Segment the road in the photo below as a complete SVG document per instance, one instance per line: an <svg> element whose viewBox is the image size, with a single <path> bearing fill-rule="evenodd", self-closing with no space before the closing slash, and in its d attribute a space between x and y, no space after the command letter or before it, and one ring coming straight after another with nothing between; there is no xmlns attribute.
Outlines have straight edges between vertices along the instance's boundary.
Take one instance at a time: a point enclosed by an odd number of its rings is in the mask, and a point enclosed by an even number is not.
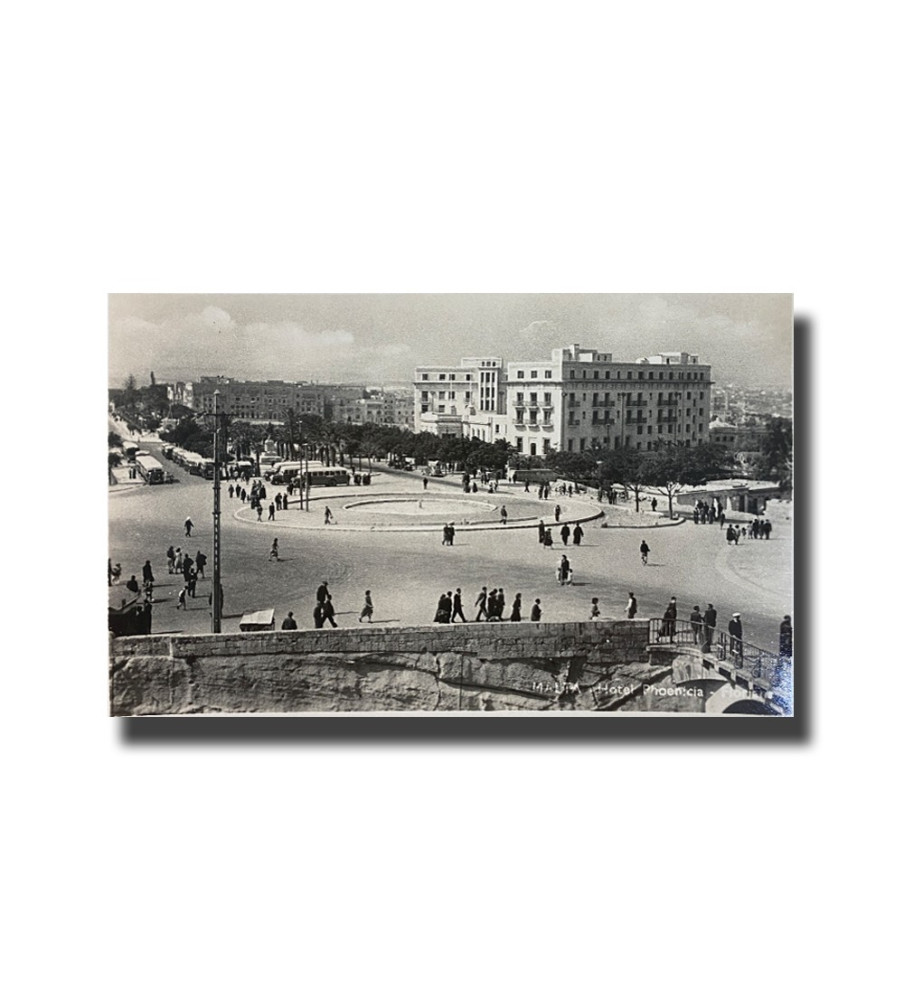
<svg viewBox="0 0 904 1000"><path fill-rule="evenodd" d="M598 598L603 617L622 618L629 589L637 595L640 617L660 617L672 594L678 598L679 618L687 619L694 604L714 603L719 613L717 626L726 630L732 612L741 612L746 640L767 649L776 650L779 621L792 610L792 521L776 518L770 541L745 540L729 547L719 526L662 523L663 527L605 528L590 521L581 547L566 547L574 568L574 586L558 586L554 570L564 548L557 534L553 551L538 545L536 527L457 532L454 547L443 546L441 532L354 531L322 527L323 502L314 490L311 512L278 512L275 522L248 520L248 507L230 498L223 488L222 534L224 606L223 632L236 631L243 611L274 606L278 625L290 609L303 628L311 627L316 587L327 579L341 627L357 627L365 589L371 590L375 606L374 625L419 625L431 622L440 592L462 587L466 616L472 618L474 601L481 586L504 587L508 602L520 591L524 618L536 597L540 597L544 621L588 620L592 596ZM167 574L165 552L171 543L194 556L198 549L212 556L212 482L192 476L161 456L158 445L147 446L180 481L151 488L140 483L112 489L109 497L110 555L123 569L122 581L111 589L111 605L127 594L122 584L133 572L140 581L144 560L150 558L156 578L153 632L210 632L211 564L186 612L176 608L181 579ZM383 470L375 478L372 493L420 493L420 479ZM430 481L430 496L462 496L455 480ZM642 566L638 548L643 537L652 548L648 566ZM280 562L268 561L272 538L279 537ZM195 524L191 539L184 537L183 523L188 516ZM511 501L524 502L518 487L511 487ZM332 510L341 515L342 501L330 500ZM554 499L542 508L551 522ZM495 497L505 503L505 491Z"/></svg>

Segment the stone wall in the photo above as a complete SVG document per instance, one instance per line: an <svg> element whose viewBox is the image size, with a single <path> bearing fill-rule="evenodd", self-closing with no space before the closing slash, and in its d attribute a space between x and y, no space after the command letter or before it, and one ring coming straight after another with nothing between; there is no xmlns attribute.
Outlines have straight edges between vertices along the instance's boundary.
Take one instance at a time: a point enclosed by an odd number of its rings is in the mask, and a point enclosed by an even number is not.
<svg viewBox="0 0 904 1000"><path fill-rule="evenodd" d="M115 716L227 713L502 711L516 710L558 711L722 712L735 700L750 698L749 688L693 647L648 646L648 619L564 623L470 624L413 628L373 628L188 636L135 636L111 639L110 676L111 714Z"/></svg>
<svg viewBox="0 0 904 1000"><path fill-rule="evenodd" d="M650 665L647 650L648 620L567 623L470 624L451 627L373 628L187 636L139 636L111 639L110 685L112 714L117 716L158 714L334 711L551 710L616 707L624 692L602 693L601 683L612 689L666 675L668 667Z"/></svg>

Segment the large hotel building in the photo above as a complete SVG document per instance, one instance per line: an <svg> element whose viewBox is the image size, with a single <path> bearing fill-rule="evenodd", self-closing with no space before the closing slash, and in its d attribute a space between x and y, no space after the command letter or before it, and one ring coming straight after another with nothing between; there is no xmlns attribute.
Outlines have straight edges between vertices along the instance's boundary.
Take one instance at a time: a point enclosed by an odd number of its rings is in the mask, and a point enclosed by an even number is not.
<svg viewBox="0 0 904 1000"><path fill-rule="evenodd" d="M549 360L508 362L505 368L499 358L465 358L459 367L418 367L415 374L415 430L492 440L503 436L523 455L543 455L550 450L578 452L593 448L607 449L625 447L650 451L657 443L694 444L708 440L711 405L711 368L686 352L664 353L631 361L614 361L611 354L573 345L553 350Z"/></svg>

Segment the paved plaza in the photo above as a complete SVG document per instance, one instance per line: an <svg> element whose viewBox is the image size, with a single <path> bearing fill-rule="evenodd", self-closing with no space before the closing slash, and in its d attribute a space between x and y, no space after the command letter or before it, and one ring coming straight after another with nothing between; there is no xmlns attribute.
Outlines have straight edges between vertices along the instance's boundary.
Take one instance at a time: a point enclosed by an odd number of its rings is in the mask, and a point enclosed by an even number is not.
<svg viewBox="0 0 904 1000"><path fill-rule="evenodd" d="M779 503L767 510L775 528L769 541L747 539L729 546L718 526L668 519L666 500L660 499L658 513L635 513L633 504L596 504L594 496L553 494L545 501L519 484L504 484L492 495L483 484L476 494L464 494L459 477L429 479L426 490L420 476L392 471L375 466L371 486L312 489L309 511L294 506L268 521L268 503L281 488L268 486L262 522L248 504L229 496L225 482L221 493L224 608L223 631L236 632L244 611L274 607L278 626L291 609L302 628L312 628L316 587L328 580L339 626L357 628L365 590L371 590L375 607L373 626L423 625L432 621L440 593L461 587L466 618L474 619L474 602L481 587L505 589L508 614L514 594L521 592L523 618L539 596L545 621L587 621L594 596L604 618L623 618L629 589L636 593L639 617L660 617L673 593L678 599L679 617L686 620L695 604L713 603L719 612L718 627L726 628L732 612L741 612L747 640L768 649L777 648L778 622L792 608L792 520ZM151 487L121 477L109 495L110 557L122 565L122 579L108 590L111 606L128 596L123 583L150 558L156 580L153 633L209 633L212 565L183 612L176 606L182 578L167 573L166 549L173 544L194 557L199 549L212 558L212 482L193 476L162 458L158 444L144 444L180 481ZM581 546L563 545L559 531L564 522L581 522L585 533ZM574 569L574 585L560 586L556 579L556 566L565 551ZM553 549L539 545L537 525L541 518L553 530ZM443 525L454 522L454 546L443 545ZM642 537L652 548L648 565L641 565L639 548ZM273 538L279 538L280 562L268 559ZM191 539L183 535L186 516L194 523ZM324 524L327 505L337 523ZM561 506L560 523L554 517L555 505ZM502 525L501 507L509 515Z"/></svg>

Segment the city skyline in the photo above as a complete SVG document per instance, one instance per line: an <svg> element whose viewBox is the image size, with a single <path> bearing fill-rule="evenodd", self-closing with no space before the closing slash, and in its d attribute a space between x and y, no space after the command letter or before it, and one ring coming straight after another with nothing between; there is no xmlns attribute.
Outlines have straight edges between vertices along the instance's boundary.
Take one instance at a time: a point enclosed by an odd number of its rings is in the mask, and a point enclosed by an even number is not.
<svg viewBox="0 0 904 1000"><path fill-rule="evenodd" d="M702 362L712 365L715 382L751 388L792 390L792 296L788 294L286 294L111 294L109 298L109 385L118 388L131 373L143 385L152 371L160 382L186 381L206 375L223 375L238 379L331 382L410 383L416 365L450 364L467 355L499 356L508 361L547 358L553 348L574 343L612 353L616 360L634 360L642 355L675 350L699 354Z"/></svg>

